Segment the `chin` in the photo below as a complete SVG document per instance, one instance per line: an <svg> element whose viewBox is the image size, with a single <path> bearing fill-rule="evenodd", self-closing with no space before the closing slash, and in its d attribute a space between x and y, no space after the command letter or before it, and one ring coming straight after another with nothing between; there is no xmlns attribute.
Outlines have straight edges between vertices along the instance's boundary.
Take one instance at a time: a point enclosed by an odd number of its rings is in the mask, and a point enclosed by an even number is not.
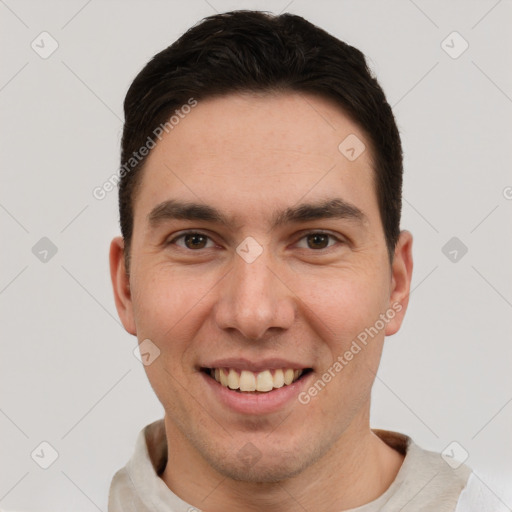
<svg viewBox="0 0 512 512"><path fill-rule="evenodd" d="M216 468L220 474L235 481L253 483L267 484L281 482L291 478L301 473L305 466L301 464L263 464L260 459L252 468L245 465L241 465L239 461L235 464L231 466L223 465Z"/></svg>
<svg viewBox="0 0 512 512"><path fill-rule="evenodd" d="M210 465L220 474L235 481L251 483L274 483L287 480L299 474L321 457L321 453L303 451L303 452L292 451L269 449L267 453L262 454L250 443L237 453L230 453L230 457L215 458L215 461L210 460Z"/></svg>

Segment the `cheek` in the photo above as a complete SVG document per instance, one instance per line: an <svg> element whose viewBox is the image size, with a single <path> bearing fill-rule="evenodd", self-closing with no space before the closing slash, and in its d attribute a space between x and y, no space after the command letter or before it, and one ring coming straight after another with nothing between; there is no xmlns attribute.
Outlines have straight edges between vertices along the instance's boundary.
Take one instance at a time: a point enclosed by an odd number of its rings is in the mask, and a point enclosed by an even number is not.
<svg viewBox="0 0 512 512"><path fill-rule="evenodd" d="M139 280L134 274L134 285L133 304L139 342L148 339L158 347L158 357L150 364L143 366L149 381L160 402L177 418L184 417L187 409L186 402L183 398L183 385L190 377L191 367L189 363L193 356L190 352L191 342L197 329L198 315L201 315L201 299L210 287L194 280L181 277L167 267L148 271L139 271Z"/></svg>
<svg viewBox="0 0 512 512"><path fill-rule="evenodd" d="M142 269L139 273L141 278L134 277L135 285L135 292L133 297L134 309L139 335L150 338L165 339L172 331L180 329L180 325L200 302L202 297L206 294L209 287L206 279L199 280L181 276L174 272L167 265L160 268L146 270Z"/></svg>
<svg viewBox="0 0 512 512"><path fill-rule="evenodd" d="M341 350L347 342L355 337L366 328L372 326L387 306L388 292L388 286L382 274L365 274L357 273L352 270L336 273L331 270L330 275L323 278L307 278L302 281L300 295L302 300L308 305L311 315L315 315L324 325L332 344L338 345Z"/></svg>
<svg viewBox="0 0 512 512"><path fill-rule="evenodd" d="M194 335L193 327L190 319L197 315L199 306L197 306L202 292L193 286L186 286L178 279L172 279L160 273L152 275L144 274L144 280L140 280L133 296L133 306L139 342L148 339L158 347L158 358L150 365L144 366L151 383L158 386L158 382L168 382L171 388L175 387L172 379L167 372L175 376L182 376L184 360L187 356L187 350Z"/></svg>

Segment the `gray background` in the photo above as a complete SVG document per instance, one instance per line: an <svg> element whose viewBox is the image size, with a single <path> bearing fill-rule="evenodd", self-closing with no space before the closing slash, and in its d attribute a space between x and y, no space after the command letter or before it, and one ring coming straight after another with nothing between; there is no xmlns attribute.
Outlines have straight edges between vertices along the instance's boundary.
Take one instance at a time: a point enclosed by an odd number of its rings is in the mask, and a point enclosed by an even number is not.
<svg viewBox="0 0 512 512"><path fill-rule="evenodd" d="M137 434L146 424L163 416L163 410L150 387L140 362L132 355L137 341L122 329L113 302L107 259L109 241L118 234L116 190L99 202L91 193L117 170L122 119L122 101L132 79L148 59L205 16L235 8L252 8L300 14L366 53L395 111L403 139L406 168L402 227L413 231L415 266L411 302L402 331L388 339L374 391L371 426L409 433L422 446L441 452L455 440L469 455L468 461L502 510L512 510L512 446L512 226L511 119L512 107L511 37L512 5L510 1L287 1L99 1L30 1L0 0L1 66L0 70L1 162L0 216L2 241L0 285L1 336L0 387L0 509L33 511L106 511L108 487L112 476L131 456ZM52 42L38 35L45 30L58 42L58 49L45 60L31 48L32 41L47 52ZM58 453L58 458L46 471L37 464L50 462L51 450L39 444L46 440ZM57 254L49 253L45 236L57 247ZM442 249L453 236L455 245ZM460 56L466 40L470 47ZM463 256L461 242L469 249Z"/></svg>

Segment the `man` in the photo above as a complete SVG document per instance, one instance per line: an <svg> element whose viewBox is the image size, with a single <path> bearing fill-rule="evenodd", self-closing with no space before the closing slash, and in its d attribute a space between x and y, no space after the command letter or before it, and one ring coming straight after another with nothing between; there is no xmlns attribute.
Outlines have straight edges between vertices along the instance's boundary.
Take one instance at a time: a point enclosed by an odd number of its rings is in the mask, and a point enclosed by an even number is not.
<svg viewBox="0 0 512 512"><path fill-rule="evenodd" d="M368 69L363 54L299 17L288 14L273 16L258 12L240 11L208 17L148 63L132 83L126 98L119 199L122 236L111 241L110 262L116 305L125 329L138 338L148 378L165 411L165 418L148 425L140 434L132 460L113 477L108 511L280 511L303 510L375 512L380 511L468 511L476 485L465 464L453 469L437 454L423 450L404 434L369 429L370 396L385 338L397 332L407 309L412 271L412 235L400 230L402 155L399 133L384 93Z"/></svg>

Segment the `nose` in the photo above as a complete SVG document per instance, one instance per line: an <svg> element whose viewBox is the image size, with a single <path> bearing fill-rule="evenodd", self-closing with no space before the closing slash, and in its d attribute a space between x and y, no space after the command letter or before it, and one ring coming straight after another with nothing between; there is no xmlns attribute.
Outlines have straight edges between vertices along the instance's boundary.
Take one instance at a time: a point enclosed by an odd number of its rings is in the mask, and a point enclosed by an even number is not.
<svg viewBox="0 0 512 512"><path fill-rule="evenodd" d="M219 299L216 304L214 314L216 323L219 328L225 330L238 331L244 338L252 340L259 340L291 327L294 321L296 313L296 307L293 293L286 285L284 276L279 273L265 249L256 260L249 263L235 253L231 270L222 281L222 285L219 291Z"/></svg>

